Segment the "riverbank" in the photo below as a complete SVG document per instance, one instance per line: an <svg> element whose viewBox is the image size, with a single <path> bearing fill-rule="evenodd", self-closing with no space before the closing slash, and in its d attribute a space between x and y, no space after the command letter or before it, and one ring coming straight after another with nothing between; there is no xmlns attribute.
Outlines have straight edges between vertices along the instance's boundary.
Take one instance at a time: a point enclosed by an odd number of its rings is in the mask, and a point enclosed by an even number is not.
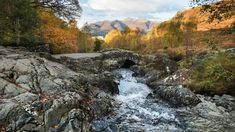
<svg viewBox="0 0 235 132"><path fill-rule="evenodd" d="M122 50L110 50L102 51L100 56L92 58L83 58L77 59L65 57L57 59L46 53L34 53L22 48L10 48L0 47L0 92L1 96L0 107L0 125L1 131L75 131L124 131L128 130L139 131L152 131L148 125L156 128L152 130L193 131L229 131L235 129L235 101L234 97L228 95L218 96L208 96L196 94L189 90L185 85L181 85L187 78L186 73L180 76L180 72L177 63L171 60L167 57L161 57L156 55L144 56L128 51ZM127 68L133 72L124 72L123 76L113 74L113 70L116 70L120 68ZM174 80L175 73L179 73L179 77L185 79L178 79ZM141 96L129 96L131 92ZM145 126L143 130L139 129L141 124ZM116 116L117 118L111 122L109 120ZM135 124L134 127L127 127L133 124ZM141 84L136 89L136 84ZM182 82L177 80L183 80Z"/></svg>

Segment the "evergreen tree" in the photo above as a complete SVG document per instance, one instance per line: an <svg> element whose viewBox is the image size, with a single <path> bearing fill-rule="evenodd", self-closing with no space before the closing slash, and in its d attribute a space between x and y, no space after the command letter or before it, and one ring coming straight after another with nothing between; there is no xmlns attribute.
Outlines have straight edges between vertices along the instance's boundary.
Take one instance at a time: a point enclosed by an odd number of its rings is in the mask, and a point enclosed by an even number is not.
<svg viewBox="0 0 235 132"><path fill-rule="evenodd" d="M31 7L30 2L29 0L2 0L0 6L0 21L1 19L0 28L0 43L3 44L15 44L13 45L28 44L34 42L35 42L36 35L32 35L35 29L38 27L40 23L38 17L37 18L37 13L35 9Z"/></svg>

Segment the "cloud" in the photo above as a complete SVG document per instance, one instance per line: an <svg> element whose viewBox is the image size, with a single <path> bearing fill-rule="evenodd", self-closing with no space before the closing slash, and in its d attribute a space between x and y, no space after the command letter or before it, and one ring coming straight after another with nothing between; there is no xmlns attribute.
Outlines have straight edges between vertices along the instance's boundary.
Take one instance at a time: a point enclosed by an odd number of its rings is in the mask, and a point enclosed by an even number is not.
<svg viewBox="0 0 235 132"><path fill-rule="evenodd" d="M160 12L177 10L185 8L184 0L89 0L88 3L92 9L96 10L105 11L109 11L119 13L143 13Z"/></svg>
<svg viewBox="0 0 235 132"><path fill-rule="evenodd" d="M83 9L82 17L79 21L79 26L83 25L83 23L88 22L93 22L105 20L116 20L116 19L120 20L124 19L128 17L135 18L143 18L158 21L163 21L169 19L175 15L177 11L188 8L189 4L189 0L81 0L80 2Z"/></svg>

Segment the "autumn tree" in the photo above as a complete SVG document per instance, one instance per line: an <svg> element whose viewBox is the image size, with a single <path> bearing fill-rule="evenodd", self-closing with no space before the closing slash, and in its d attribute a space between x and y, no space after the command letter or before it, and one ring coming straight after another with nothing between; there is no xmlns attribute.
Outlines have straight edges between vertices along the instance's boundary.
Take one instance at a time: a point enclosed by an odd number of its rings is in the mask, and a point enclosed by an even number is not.
<svg viewBox="0 0 235 132"><path fill-rule="evenodd" d="M81 52L89 52L93 51L94 47L93 42L94 44L94 40L92 39L92 35L90 33L91 29L88 23L85 23L83 27L82 26L81 31L78 31L77 38L77 45L80 53Z"/></svg>
<svg viewBox="0 0 235 132"><path fill-rule="evenodd" d="M179 46L182 45L182 32L180 28L181 27L181 23L182 22L178 21L171 20L170 22L166 23L164 24L166 24L165 27L166 33L163 35L162 40L162 41L165 46L165 47L169 47L174 48Z"/></svg>
<svg viewBox="0 0 235 132"><path fill-rule="evenodd" d="M191 21L185 22L182 24L183 28L183 32L184 42L185 47L186 57L189 57L190 53L190 52L192 49L192 47L194 43L194 38L196 38L195 34L197 33L195 32L197 28L197 27L196 23L192 20Z"/></svg>
<svg viewBox="0 0 235 132"><path fill-rule="evenodd" d="M191 1L193 5L201 6L202 7L201 10L203 12L210 13L209 22L211 22L215 20L220 20L227 19L235 15L235 0L219 0L221 1L215 0L193 0Z"/></svg>
<svg viewBox="0 0 235 132"><path fill-rule="evenodd" d="M120 47L121 44L122 34L119 30L113 29L115 30L110 31L105 37L105 42L106 42L108 47L111 48L116 48Z"/></svg>
<svg viewBox="0 0 235 132"><path fill-rule="evenodd" d="M78 51L77 42L77 32L78 30L74 23L76 23L71 21L68 23L61 19L55 16L55 14L51 12L52 13L45 11L39 11L39 15L42 22L42 25L39 30L43 35L45 42L49 44L51 49L53 53L69 53L76 52Z"/></svg>
<svg viewBox="0 0 235 132"><path fill-rule="evenodd" d="M145 37L148 37L144 40L148 42L144 42L149 44L146 45L146 49L145 49L146 51L155 52L160 49L163 49L164 48L163 44L160 43L160 37L158 29L158 26L154 26L150 33Z"/></svg>

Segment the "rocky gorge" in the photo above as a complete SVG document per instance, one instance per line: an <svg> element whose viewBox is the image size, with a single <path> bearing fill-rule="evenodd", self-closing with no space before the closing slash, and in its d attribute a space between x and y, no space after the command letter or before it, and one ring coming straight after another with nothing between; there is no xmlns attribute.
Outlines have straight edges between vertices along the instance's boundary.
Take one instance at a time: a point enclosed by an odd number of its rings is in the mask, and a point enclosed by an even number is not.
<svg viewBox="0 0 235 132"><path fill-rule="evenodd" d="M36 52L31 52L23 48L0 47L0 131L31 131L42 132L46 131L55 132L63 131L68 132L117 132L121 131L128 132L148 131L152 132L157 131L225 131L232 132L235 128L235 97L228 95L221 95L208 96L193 93L184 83L188 80L187 69L179 69L176 62L163 55L140 55L129 51L116 49L110 50L103 50L99 56L90 58L83 58L77 59L66 57L54 58L50 53ZM124 72L116 70L125 68Z"/></svg>

